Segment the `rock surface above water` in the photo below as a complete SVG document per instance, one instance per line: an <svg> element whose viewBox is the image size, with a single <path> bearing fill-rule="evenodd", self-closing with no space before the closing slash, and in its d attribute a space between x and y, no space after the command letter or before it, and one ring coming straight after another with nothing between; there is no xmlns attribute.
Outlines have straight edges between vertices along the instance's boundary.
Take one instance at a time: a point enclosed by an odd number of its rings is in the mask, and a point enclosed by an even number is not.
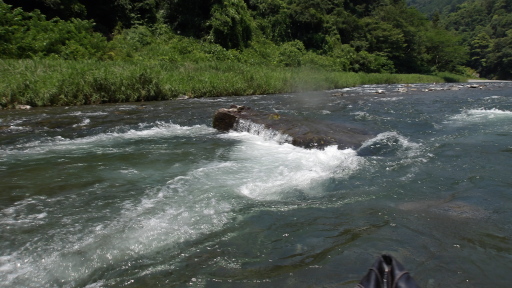
<svg viewBox="0 0 512 288"><path fill-rule="evenodd" d="M337 145L339 149L345 149L350 148L357 149L367 140L375 137L367 131L354 126L328 122L314 121L294 118L278 114L267 114L256 111L248 107L232 105L230 108L222 108L216 111L213 121L213 127L220 131L227 131L236 129L238 123L242 120L246 120L258 125L262 125L266 129L272 130L288 136L292 145L305 148L313 148L322 149L328 146Z"/></svg>

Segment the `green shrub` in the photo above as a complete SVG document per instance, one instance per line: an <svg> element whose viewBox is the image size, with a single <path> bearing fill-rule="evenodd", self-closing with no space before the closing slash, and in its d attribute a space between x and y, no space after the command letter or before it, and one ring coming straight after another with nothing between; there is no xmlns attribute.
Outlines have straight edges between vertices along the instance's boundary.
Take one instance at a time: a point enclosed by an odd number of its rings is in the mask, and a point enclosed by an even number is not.
<svg viewBox="0 0 512 288"><path fill-rule="evenodd" d="M302 58L305 53L305 48L303 42L296 40L291 42L287 42L283 44L279 47L278 62L286 67L300 67L302 63Z"/></svg>
<svg viewBox="0 0 512 288"><path fill-rule="evenodd" d="M97 33L93 32L93 23L90 21L75 19L68 21L64 21L57 18L48 21L38 10L30 13L25 12L18 8L14 9L0 1L0 57L5 59L12 58L30 58L59 57L65 59L91 59L100 58L106 53L107 43L106 38Z"/></svg>
<svg viewBox="0 0 512 288"><path fill-rule="evenodd" d="M384 56L376 54L371 54L365 51L360 51L362 52L357 53L352 60L351 65L351 70L355 72L380 73L391 73L395 71L394 67L393 62Z"/></svg>
<svg viewBox="0 0 512 288"><path fill-rule="evenodd" d="M247 47L253 36L254 22L246 5L243 0L224 0L214 5L211 11L212 18L209 21L209 26L211 26L211 31L210 36L214 42L219 44L226 49L240 48Z"/></svg>

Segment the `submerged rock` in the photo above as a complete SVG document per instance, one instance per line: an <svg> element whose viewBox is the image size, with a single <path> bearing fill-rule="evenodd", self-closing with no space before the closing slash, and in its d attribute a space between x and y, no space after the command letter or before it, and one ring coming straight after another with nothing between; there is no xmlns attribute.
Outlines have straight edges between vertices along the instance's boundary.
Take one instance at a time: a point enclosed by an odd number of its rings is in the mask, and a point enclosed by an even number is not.
<svg viewBox="0 0 512 288"><path fill-rule="evenodd" d="M470 219L485 218L489 216L489 212L481 208L462 201L455 201L451 199L441 199L443 200L438 200L410 202L403 203L398 205L398 209L416 211L421 211L462 219Z"/></svg>
<svg viewBox="0 0 512 288"><path fill-rule="evenodd" d="M310 119L298 119L274 113L270 114L261 113L253 110L249 107L232 105L229 109L223 108L216 111L213 120L213 127L221 131L227 131L235 129L237 124L242 120L246 120L256 124L262 125L265 129L273 130L288 136L289 141L292 145L305 148L314 148L321 149L328 146L337 145L339 149L351 148L356 149L360 147L365 141L375 136L366 131L357 127L343 124L317 121L313 121Z"/></svg>

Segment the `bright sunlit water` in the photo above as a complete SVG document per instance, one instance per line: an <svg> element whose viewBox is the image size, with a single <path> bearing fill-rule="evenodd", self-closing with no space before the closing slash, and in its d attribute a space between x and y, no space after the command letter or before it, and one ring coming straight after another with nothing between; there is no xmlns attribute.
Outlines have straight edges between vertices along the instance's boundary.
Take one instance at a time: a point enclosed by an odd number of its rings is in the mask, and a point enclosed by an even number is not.
<svg viewBox="0 0 512 288"><path fill-rule="evenodd" d="M301 94L222 98L77 107L41 108L24 111L0 110L0 287L354 287L379 254L390 253L400 260L422 287L509 287L512 277L512 84L488 84L487 88L420 92L424 87L420 85L406 93L394 92L398 86L379 86ZM260 111L290 115L298 119L352 124L368 130L377 135L357 150L329 147L324 150L307 150L286 144L286 137L249 125L239 132L221 133L210 127L214 111L232 104L246 105ZM370 93L376 88L388 90L386 94Z"/></svg>

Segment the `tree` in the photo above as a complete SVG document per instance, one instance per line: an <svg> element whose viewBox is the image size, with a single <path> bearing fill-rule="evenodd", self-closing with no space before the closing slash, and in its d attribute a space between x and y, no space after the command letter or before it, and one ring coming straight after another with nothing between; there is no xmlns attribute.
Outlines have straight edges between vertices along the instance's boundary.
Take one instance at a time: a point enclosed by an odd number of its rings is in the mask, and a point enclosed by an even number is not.
<svg viewBox="0 0 512 288"><path fill-rule="evenodd" d="M0 1L0 58L32 58L54 56L69 59L99 58L106 50L107 40L99 34L93 32L93 23L87 20L73 19L66 21L56 18L48 21L45 16L37 10L30 12L26 12L19 8L13 9L8 5Z"/></svg>
<svg viewBox="0 0 512 288"><path fill-rule="evenodd" d="M512 79L512 30L509 30L506 37L495 39L491 48L490 54L488 56L488 64L494 76L499 79Z"/></svg>
<svg viewBox="0 0 512 288"><path fill-rule="evenodd" d="M111 34L115 27L121 26L124 28L129 28L135 25L150 25L156 23L158 10L160 6L160 0L117 0L113 1L95 0L26 0L22 1L18 0L5 0L5 3L21 8L27 12L38 10L49 19L57 18L65 20L76 18L84 20L93 20L95 24L95 29L106 35Z"/></svg>
<svg viewBox="0 0 512 288"><path fill-rule="evenodd" d="M425 49L427 56L426 61L427 65L436 71L455 71L458 66L464 64L468 59L468 52L466 48L458 44L460 42L460 38L446 30L433 28L429 30L425 33Z"/></svg>
<svg viewBox="0 0 512 288"><path fill-rule="evenodd" d="M211 11L214 5L220 4L222 0L166 0L163 4L165 21L176 33L185 36L200 38L207 36L209 33L207 22L211 19Z"/></svg>
<svg viewBox="0 0 512 288"><path fill-rule="evenodd" d="M35 10L38 10L49 19L57 17L64 20L68 20L72 18L76 18L85 19L87 12L85 6L78 0L27 0L23 1L17 0L4 0L5 4L11 5L16 8L22 8L23 11L27 12L31 12Z"/></svg>
<svg viewBox="0 0 512 288"><path fill-rule="evenodd" d="M371 17L367 17L361 20L364 36L364 40L367 44L367 51L371 53L378 53L391 59L399 57L403 54L406 46L405 37L402 31L389 23L383 22Z"/></svg>
<svg viewBox="0 0 512 288"><path fill-rule="evenodd" d="M254 21L251 16L247 7L243 0L223 0L222 2L213 6L211 13L211 19L208 23L211 28L210 35L214 42L228 49L247 47L253 36L253 31Z"/></svg>
<svg viewBox="0 0 512 288"><path fill-rule="evenodd" d="M466 64L477 71L481 76L491 78L504 78L508 79L512 77L510 69L510 36L512 29L512 0L476 0L461 4L455 12L447 15L443 18L444 27L455 32L461 36L463 43L469 51L470 56Z"/></svg>
<svg viewBox="0 0 512 288"><path fill-rule="evenodd" d="M468 62L470 67L471 67L483 75L490 75L490 69L487 62L488 61L487 57L491 52L493 41L489 35L489 34L482 32L472 39L469 46L470 52L470 58Z"/></svg>

